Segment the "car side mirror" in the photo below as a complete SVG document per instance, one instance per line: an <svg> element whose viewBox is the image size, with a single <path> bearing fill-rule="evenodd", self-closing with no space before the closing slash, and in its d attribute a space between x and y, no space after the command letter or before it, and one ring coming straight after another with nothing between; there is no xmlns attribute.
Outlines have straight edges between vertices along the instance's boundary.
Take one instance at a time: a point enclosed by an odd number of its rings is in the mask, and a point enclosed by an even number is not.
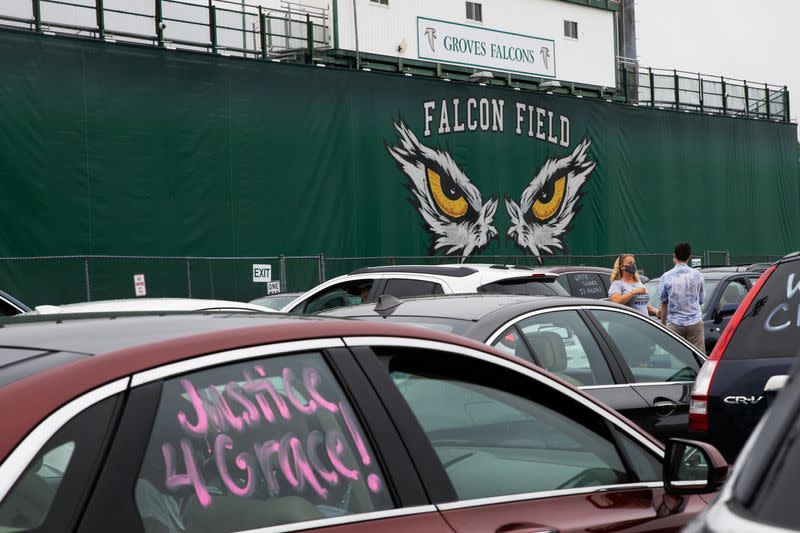
<svg viewBox="0 0 800 533"><path fill-rule="evenodd" d="M732 316L736 311L738 307L738 304L732 303L728 303L723 305L716 311L715 316L715 322L718 323L722 321L725 317Z"/></svg>
<svg viewBox="0 0 800 533"><path fill-rule="evenodd" d="M706 443L684 439L672 438L667 441L665 457L663 467L663 477L665 490L669 493L675 495L706 494L718 491L726 479L730 468L723 456L714 446Z"/></svg>

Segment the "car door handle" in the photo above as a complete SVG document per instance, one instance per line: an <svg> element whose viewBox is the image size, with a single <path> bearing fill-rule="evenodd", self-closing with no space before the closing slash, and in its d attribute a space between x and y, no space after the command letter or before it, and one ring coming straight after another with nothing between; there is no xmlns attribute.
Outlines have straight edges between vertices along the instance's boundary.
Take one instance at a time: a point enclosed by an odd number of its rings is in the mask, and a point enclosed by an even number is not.
<svg viewBox="0 0 800 533"><path fill-rule="evenodd" d="M673 413L678 406L677 402L670 400L658 400L653 403L653 406L660 415L667 416Z"/></svg>
<svg viewBox="0 0 800 533"><path fill-rule="evenodd" d="M496 533L559 533L558 530L549 528L530 523L508 523L510 524L505 524L496 529Z"/></svg>

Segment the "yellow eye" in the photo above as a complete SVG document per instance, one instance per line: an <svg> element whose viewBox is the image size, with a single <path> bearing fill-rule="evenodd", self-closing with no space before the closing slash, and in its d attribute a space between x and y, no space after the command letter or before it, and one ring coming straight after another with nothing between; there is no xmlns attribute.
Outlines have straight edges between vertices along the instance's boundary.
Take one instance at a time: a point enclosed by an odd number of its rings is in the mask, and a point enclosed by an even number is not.
<svg viewBox="0 0 800 533"><path fill-rule="evenodd" d="M539 220L544 221L555 215L558 211L564 198L566 186L566 177L562 177L554 181L551 181L545 185L543 189L536 197L531 209L534 216Z"/></svg>
<svg viewBox="0 0 800 533"><path fill-rule="evenodd" d="M435 202L439 209L447 215L453 218L461 218L468 212L468 203L462 194L456 199L451 198L452 194L448 194L443 187L441 176L437 173L430 169L427 169L427 174L429 187Z"/></svg>

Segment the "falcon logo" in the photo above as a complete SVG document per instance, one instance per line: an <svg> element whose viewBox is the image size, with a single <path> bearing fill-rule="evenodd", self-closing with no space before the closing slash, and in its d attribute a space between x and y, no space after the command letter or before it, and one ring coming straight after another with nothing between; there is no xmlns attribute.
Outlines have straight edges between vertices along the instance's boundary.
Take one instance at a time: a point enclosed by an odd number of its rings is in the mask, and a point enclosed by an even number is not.
<svg viewBox="0 0 800 533"><path fill-rule="evenodd" d="M550 49L547 47L541 47L540 50L540 54L542 58L545 68L549 70L549 63L551 52L550 54Z"/></svg>
<svg viewBox="0 0 800 533"><path fill-rule="evenodd" d="M428 27L425 31L425 36L426 34L431 50L431 51L435 52L435 50L436 30L432 27Z"/></svg>
<svg viewBox="0 0 800 533"><path fill-rule="evenodd" d="M397 145L386 144L387 150L408 179L406 187L411 193L410 201L422 218L423 225L432 236L429 254L443 248L446 255L459 255L463 258L487 246L490 241L498 237L497 229L493 225L498 203L497 197L490 197L485 203L481 193L448 152L427 147L401 122L395 125L399 139ZM560 159L548 160L522 192L519 204L507 196L504 204L512 222L506 236L541 262L541 255L554 254L556 250L567 251L563 236L569 232L571 223L580 206L581 192L596 164L588 157L589 139L584 139L571 154Z"/></svg>

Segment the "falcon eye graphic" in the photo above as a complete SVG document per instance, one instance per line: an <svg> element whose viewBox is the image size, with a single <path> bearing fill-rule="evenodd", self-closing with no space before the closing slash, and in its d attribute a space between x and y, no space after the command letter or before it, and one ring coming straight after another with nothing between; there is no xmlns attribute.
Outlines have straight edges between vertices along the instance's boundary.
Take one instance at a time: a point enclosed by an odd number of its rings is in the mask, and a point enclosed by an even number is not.
<svg viewBox="0 0 800 533"><path fill-rule="evenodd" d="M425 227L433 236L428 252L432 255L436 250L443 249L446 255L461 255L463 260L472 253L485 247L490 241L498 236L496 229L492 224L499 200L493 197L484 203L479 191L446 151L436 150L422 144L402 121L395 125L399 140L396 146L386 143L386 149L407 177L406 187L411 194L410 201L420 214Z"/></svg>
<svg viewBox="0 0 800 533"><path fill-rule="evenodd" d="M551 254L557 249L567 251L563 236L569 232L571 222L580 208L579 201L583 194L582 190L597 163L589 159L587 152L591 142L585 138L569 156L557 160L553 159L548 160L522 193L519 205L507 196L506 205L512 224L507 236L515 241L519 246L533 254L541 262L542 253Z"/></svg>

